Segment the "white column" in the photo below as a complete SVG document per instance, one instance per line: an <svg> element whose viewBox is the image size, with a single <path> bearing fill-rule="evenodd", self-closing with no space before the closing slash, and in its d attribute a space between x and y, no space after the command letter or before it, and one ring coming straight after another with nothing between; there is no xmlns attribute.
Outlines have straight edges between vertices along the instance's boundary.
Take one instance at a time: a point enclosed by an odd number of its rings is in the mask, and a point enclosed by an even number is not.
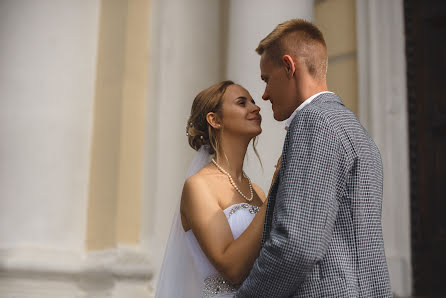
<svg viewBox="0 0 446 298"><path fill-rule="evenodd" d="M273 119L271 104L261 99L265 87L264 83L260 78L260 70L259 66L260 56L254 51L261 40L279 24L287 20L295 18L301 18L312 21L314 4L312 0L297 1L293 0L281 0L277 1L263 0L230 0L229 5L226 72L225 78L233 80L246 88L260 107L263 119L262 126L263 131L259 138L258 149L264 168L263 172L252 149L248 150L248 159L245 165L247 174L256 183L267 193L269 189L277 160L281 153L285 135L284 122L280 123Z"/></svg>
<svg viewBox="0 0 446 298"><path fill-rule="evenodd" d="M17 272L25 274L33 272L44 279L42 272L73 272L78 270L84 250L90 152L90 146L94 92L99 11L99 1L44 1L4 0L0 2L0 244L0 272ZM31 282L34 289L28 293L25 286L17 282L8 283L6 278L0 282L0 292L9 295L15 294L19 297L38 297L42 281ZM65 292L52 291L59 298ZM47 297L51 297L52 289L46 289Z"/></svg>
<svg viewBox="0 0 446 298"><path fill-rule="evenodd" d="M219 81L221 74L220 68L221 58L220 1L186 0L156 0L152 2L149 51L149 87L147 105L147 126L146 149L145 186L143 208L142 240L145 248L152 253L155 268L159 268L170 229L172 217L179 203L187 167L195 151L189 147L186 135L186 123L193 100L199 91Z"/></svg>
<svg viewBox="0 0 446 298"><path fill-rule="evenodd" d="M393 292L399 296L410 296L411 292L410 221L410 214L408 140L408 132L404 33L403 4L401 0L393 1L379 0L375 1L357 0L357 30L358 52L359 96L359 112L361 121L377 144L381 152L384 168L383 223L385 245Z"/></svg>
<svg viewBox="0 0 446 298"><path fill-rule="evenodd" d="M99 12L99 0L79 3L68 1L57 1L46 0L35 2L10 0L0 2L0 165L0 247L35 247L82 251L84 247L88 176L96 62L97 35Z"/></svg>

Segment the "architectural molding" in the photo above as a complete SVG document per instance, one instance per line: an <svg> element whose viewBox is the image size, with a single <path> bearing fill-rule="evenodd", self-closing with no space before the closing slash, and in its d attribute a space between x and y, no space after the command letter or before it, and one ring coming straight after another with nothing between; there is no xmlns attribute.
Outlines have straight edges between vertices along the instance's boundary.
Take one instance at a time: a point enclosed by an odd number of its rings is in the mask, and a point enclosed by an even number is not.
<svg viewBox="0 0 446 298"><path fill-rule="evenodd" d="M72 251L63 251L49 248L21 247L0 248L0 292L8 297L112 297L127 297L131 293L134 298L146 298L154 295L148 285L153 275L153 269L150 255L135 247L122 246L117 248L85 254Z"/></svg>
<svg viewBox="0 0 446 298"><path fill-rule="evenodd" d="M410 222L410 212L408 142L408 132L405 58L404 43L404 31L403 4L401 0L394 1L380 0L374 1L356 0L358 56L359 108L359 118L378 146L381 152L384 168L383 223L385 245L393 292L398 296L409 296L411 292Z"/></svg>

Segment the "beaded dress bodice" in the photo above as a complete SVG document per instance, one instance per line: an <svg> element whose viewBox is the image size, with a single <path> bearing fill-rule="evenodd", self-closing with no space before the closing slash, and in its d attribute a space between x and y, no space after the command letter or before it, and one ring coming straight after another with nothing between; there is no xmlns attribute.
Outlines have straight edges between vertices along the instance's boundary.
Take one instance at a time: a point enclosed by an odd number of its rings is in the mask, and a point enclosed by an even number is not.
<svg viewBox="0 0 446 298"><path fill-rule="evenodd" d="M195 236L191 230L186 232L186 237L191 254L197 267L203 279L203 297L224 297L236 291L237 289L223 279L223 278L209 261L199 245ZM252 221L255 215L259 211L259 207L244 203L238 203L230 206L224 210L225 215L227 219L233 235L234 239L236 239L242 234Z"/></svg>

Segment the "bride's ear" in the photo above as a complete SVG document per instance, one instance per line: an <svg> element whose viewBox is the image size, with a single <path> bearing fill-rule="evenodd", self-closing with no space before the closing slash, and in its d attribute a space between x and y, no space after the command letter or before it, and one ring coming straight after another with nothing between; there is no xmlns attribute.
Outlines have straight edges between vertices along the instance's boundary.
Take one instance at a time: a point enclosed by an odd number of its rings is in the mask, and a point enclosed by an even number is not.
<svg viewBox="0 0 446 298"><path fill-rule="evenodd" d="M206 119L209 125L211 126L215 129L219 130L222 126L220 122L220 120L217 114L212 112L210 112L206 115Z"/></svg>

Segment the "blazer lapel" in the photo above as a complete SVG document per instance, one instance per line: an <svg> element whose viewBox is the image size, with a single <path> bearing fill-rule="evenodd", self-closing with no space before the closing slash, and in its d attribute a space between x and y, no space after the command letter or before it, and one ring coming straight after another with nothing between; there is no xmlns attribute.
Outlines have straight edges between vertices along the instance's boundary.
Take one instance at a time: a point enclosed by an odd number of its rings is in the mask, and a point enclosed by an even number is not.
<svg viewBox="0 0 446 298"><path fill-rule="evenodd" d="M290 135L290 129L289 127L286 135L283 148L281 161L279 173L272 184L268 194L268 203L266 213L263 233L262 240L262 247L269 234L272 227L272 221L276 200L278 193L278 188L281 180L284 175L286 160L287 160L288 146ZM333 93L325 93L318 96L308 105L301 110L301 111L312 105L324 102L331 101L343 104L341 99L337 95ZM298 113L293 121L298 117ZM290 128L293 125L290 123Z"/></svg>
<svg viewBox="0 0 446 298"><path fill-rule="evenodd" d="M279 185L282 177L283 177L284 167L284 162L286 159L286 153L289 136L289 131L288 131L285 138L284 146L281 158L280 167L279 171L269 191L268 196L267 210L266 211L264 227L262 239L262 247L266 239L269 235L270 231L272 227L272 221L277 194Z"/></svg>

